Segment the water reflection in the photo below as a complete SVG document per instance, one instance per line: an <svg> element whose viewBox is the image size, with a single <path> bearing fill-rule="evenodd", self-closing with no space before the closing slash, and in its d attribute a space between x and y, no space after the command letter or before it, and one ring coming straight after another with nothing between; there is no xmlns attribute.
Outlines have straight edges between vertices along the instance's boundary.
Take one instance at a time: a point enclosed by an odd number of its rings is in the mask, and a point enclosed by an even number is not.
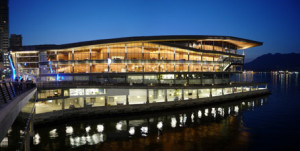
<svg viewBox="0 0 300 151"><path fill-rule="evenodd" d="M248 144L248 132L244 130L242 118L242 112L246 110L252 110L255 108L266 104L266 98L259 98L255 99L247 100L232 103L222 104L168 113L163 113L140 116L135 116L116 118L107 118L96 120L66 123L66 125L61 125L42 127L38 127L34 136L32 150L51 150L54 148L78 150L84 149L121 150L144 150L146 146L154 147L154 150L160 148L167 148L171 150L182 150L197 149L210 139L215 140L214 144L231 141L233 146L239 149ZM201 149L209 149L202 146Z"/></svg>

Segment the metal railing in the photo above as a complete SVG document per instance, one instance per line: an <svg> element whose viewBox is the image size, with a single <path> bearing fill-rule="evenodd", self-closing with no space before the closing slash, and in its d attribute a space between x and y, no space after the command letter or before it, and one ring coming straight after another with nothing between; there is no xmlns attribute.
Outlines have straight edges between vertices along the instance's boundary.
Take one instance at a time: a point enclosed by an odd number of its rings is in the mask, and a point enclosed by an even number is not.
<svg viewBox="0 0 300 151"><path fill-rule="evenodd" d="M8 103L14 99L14 98L23 93L31 89L36 87L36 84L32 82L1 82L0 85L0 106L4 104Z"/></svg>

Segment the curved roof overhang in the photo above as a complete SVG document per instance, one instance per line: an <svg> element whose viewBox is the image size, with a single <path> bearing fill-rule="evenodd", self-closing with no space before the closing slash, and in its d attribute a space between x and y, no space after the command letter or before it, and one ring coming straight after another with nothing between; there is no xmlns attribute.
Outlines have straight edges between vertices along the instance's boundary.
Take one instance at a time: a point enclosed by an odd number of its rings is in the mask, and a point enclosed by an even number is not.
<svg viewBox="0 0 300 151"><path fill-rule="evenodd" d="M168 35L166 36L148 36L130 37L107 39L88 41L73 43L58 45L40 45L24 46L22 50L39 50L60 49L65 49L79 47L85 47L89 46L96 45L126 42L153 42L174 41L222 41L230 43L236 45L238 49L245 49L253 47L262 45L264 43L260 42L246 39L229 36L220 36L198 35Z"/></svg>

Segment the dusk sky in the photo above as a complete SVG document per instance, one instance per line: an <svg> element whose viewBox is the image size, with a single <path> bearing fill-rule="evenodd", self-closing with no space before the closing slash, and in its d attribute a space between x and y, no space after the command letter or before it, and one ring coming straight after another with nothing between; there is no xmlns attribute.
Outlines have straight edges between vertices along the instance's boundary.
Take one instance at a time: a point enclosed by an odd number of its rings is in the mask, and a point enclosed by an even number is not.
<svg viewBox="0 0 300 151"><path fill-rule="evenodd" d="M224 0L220 1L210 0L203 1L199 0L152 0L148 1L138 0L45 0L10 0L10 34L21 34L23 37L23 45L52 44L61 44L92 40L123 37L138 36L167 35L216 35L233 36L263 42L263 46L248 49L246 52L246 62L266 53L286 53L295 52L300 53L299 45L300 39L300 0Z"/></svg>

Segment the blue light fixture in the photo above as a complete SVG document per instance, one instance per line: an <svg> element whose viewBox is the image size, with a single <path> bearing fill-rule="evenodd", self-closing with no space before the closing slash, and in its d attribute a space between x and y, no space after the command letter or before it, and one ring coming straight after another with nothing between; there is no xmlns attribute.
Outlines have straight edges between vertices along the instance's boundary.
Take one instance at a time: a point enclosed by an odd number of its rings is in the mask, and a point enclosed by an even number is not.
<svg viewBox="0 0 300 151"><path fill-rule="evenodd" d="M12 61L10 54L8 54L8 56L10 64L11 67L13 72L13 77L12 75L13 81L16 77L16 75L15 68Z"/></svg>

